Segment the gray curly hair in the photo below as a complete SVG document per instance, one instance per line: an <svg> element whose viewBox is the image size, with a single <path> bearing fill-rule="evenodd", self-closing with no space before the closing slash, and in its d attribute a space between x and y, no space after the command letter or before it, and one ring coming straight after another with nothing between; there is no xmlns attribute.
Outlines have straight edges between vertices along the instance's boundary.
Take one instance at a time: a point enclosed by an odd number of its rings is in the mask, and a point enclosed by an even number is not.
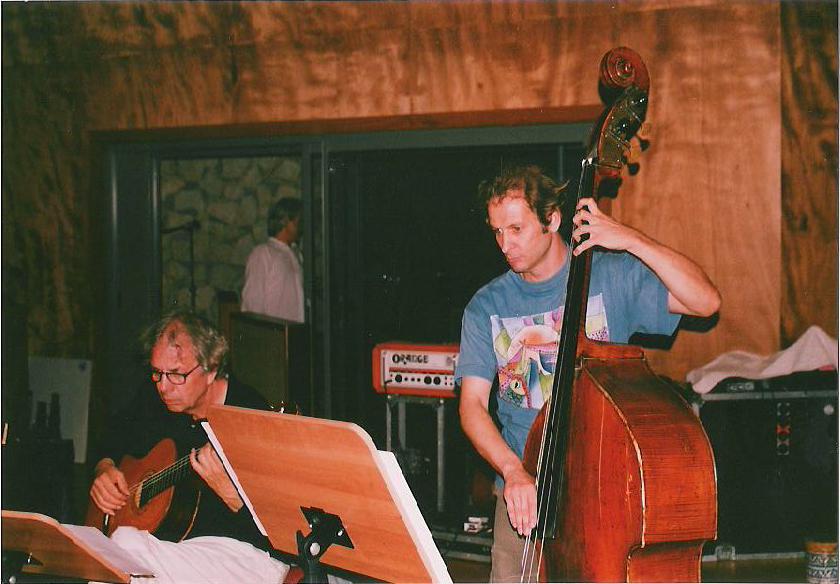
<svg viewBox="0 0 840 584"><path fill-rule="evenodd" d="M164 335L169 342L173 342L180 332L185 332L193 343L196 360L206 372L216 371L220 376L224 373L228 350L228 343L224 336L206 319L192 312L184 310L176 310L166 314L145 330L141 338L146 356L150 355L153 347Z"/></svg>

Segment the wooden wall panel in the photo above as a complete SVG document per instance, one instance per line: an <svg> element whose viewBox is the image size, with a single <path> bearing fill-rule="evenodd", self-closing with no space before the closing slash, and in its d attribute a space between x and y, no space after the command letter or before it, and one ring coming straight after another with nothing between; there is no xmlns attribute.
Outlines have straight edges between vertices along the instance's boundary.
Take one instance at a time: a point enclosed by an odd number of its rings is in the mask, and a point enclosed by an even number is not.
<svg viewBox="0 0 840 584"><path fill-rule="evenodd" d="M784 213L782 224L782 295L781 330L782 342L787 345L794 341L812 324L821 325L829 335L837 336L838 306L838 226L838 185L837 42L838 7L834 2L792 2L783 4L782 34L784 49L782 56L782 116L784 131L782 141L782 205Z"/></svg>
<svg viewBox="0 0 840 584"><path fill-rule="evenodd" d="M717 283L723 297L719 324L710 332L701 334L682 331L671 352L650 354L655 369L684 372L698 365L697 355L714 356L734 348L769 354L778 347L780 255L779 152L779 100L778 35L773 33L779 14L765 5L755 4L685 10L656 19L658 23L644 34L658 38L648 56L653 85L648 116L650 147L640 160L642 172L627 183L627 196L620 196L614 210L619 217L696 260ZM703 35L688 32L703 30Z"/></svg>
<svg viewBox="0 0 840 584"><path fill-rule="evenodd" d="M720 286L725 301L719 325L710 334L682 333L671 352L651 355L657 369L676 377L731 348L767 353L780 349L782 267L780 174L780 9L774 2L704 0L654 0L643 2L595 2L477 1L397 3L3 3L3 101L4 133L3 165L3 205L13 198L16 228L11 250L3 249L4 265L17 265L27 276L31 312L45 316L30 319L32 353L88 355L93 344L87 324L91 319L96 247L87 219L91 184L89 131L243 127L296 121L316 127L324 120L358 120L360 129L381 116L465 115L493 110L507 120L517 109L597 107L597 62L606 50L621 43L639 50L651 71L650 149L643 155L641 174L628 180L614 209L618 217L695 258ZM40 217L45 208L62 209L73 230L74 245L65 246ZM804 190L801 204L811 204ZM809 133L795 129L804 141Z"/></svg>
<svg viewBox="0 0 840 584"><path fill-rule="evenodd" d="M73 74L40 66L24 72L3 70L2 224L3 240L2 252L4 299L8 298L13 305L3 305L4 312L9 309L27 313L29 347L38 351L34 354L85 357L91 354L91 316L95 306L90 293L98 284L91 277L91 252L89 180L89 142L83 129L87 120L79 105L83 99L73 86ZM4 339L9 347L20 339Z"/></svg>

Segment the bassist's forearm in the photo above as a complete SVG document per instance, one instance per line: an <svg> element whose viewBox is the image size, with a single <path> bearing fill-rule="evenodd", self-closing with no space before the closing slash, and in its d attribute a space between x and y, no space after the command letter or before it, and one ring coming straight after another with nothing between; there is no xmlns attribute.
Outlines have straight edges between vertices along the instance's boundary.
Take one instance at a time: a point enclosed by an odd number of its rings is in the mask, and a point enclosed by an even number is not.
<svg viewBox="0 0 840 584"><path fill-rule="evenodd" d="M462 427L466 435L481 456L504 478L511 473L522 469L522 461L504 440L495 424L486 409L471 404L468 399L462 397L460 412Z"/></svg>

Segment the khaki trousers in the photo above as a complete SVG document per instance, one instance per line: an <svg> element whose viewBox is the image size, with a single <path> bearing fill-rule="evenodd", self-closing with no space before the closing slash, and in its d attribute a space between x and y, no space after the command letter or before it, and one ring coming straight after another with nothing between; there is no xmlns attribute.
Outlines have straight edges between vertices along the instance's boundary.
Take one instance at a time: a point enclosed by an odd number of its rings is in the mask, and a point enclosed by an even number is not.
<svg viewBox="0 0 840 584"><path fill-rule="evenodd" d="M496 504L494 520L494 538L491 553L491 568L490 581L495 583L510 582L520 582L522 571L521 564L525 548L526 539L518 534L510 523L502 489L495 487L494 491L496 495Z"/></svg>

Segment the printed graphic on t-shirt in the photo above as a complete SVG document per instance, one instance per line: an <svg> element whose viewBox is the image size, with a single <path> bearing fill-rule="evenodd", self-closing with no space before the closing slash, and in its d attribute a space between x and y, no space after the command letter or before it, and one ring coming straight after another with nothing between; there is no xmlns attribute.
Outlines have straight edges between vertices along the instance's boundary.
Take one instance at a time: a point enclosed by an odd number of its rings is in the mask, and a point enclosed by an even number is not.
<svg viewBox="0 0 840 584"><path fill-rule="evenodd" d="M501 318L496 315L491 316L491 328L499 380L499 397L519 407L540 409L551 394L557 353L557 348L564 311L564 305L555 310L530 316ZM603 298L600 294L589 298L585 328L588 338L599 341L609 341L609 331Z"/></svg>

